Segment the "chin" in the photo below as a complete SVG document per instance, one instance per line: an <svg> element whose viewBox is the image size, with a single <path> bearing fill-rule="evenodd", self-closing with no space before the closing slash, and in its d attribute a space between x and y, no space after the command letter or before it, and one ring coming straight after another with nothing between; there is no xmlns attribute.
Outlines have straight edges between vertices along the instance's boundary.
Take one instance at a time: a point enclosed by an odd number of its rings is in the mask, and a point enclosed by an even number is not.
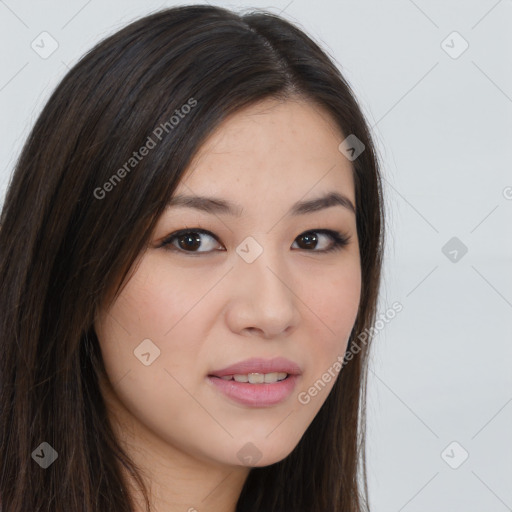
<svg viewBox="0 0 512 512"><path fill-rule="evenodd" d="M296 446L297 445L274 446L268 442L264 443L255 439L255 441L247 441L237 453L237 465L240 465L248 467L263 467L278 463L288 457Z"/></svg>

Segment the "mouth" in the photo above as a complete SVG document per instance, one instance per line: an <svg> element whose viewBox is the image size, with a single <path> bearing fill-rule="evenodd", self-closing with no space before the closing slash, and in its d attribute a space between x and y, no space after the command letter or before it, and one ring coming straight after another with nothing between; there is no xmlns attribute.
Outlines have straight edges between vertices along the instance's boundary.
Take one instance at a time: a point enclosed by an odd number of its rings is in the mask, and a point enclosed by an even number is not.
<svg viewBox="0 0 512 512"><path fill-rule="evenodd" d="M278 404L289 398L302 372L297 364L283 358L277 358L272 360L256 359L250 359L211 373L206 377L210 384L227 398L239 404L252 407L266 407Z"/></svg>
<svg viewBox="0 0 512 512"><path fill-rule="evenodd" d="M266 383L264 384L279 382L287 378L289 374L285 372L279 372L263 373L253 372L255 373L241 374L227 375L220 377L216 377L226 381L231 381L233 380L240 383L261 384Z"/></svg>

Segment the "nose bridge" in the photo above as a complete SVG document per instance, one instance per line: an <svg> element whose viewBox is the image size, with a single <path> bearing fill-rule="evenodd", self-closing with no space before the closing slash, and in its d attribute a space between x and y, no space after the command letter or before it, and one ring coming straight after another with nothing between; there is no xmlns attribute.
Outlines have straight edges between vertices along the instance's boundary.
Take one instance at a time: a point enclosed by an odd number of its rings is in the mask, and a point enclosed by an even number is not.
<svg viewBox="0 0 512 512"><path fill-rule="evenodd" d="M271 245L270 238L260 237L261 242L257 242L253 239L242 242L237 249L234 277L241 289L239 297L243 297L245 327L256 328L274 335L292 325L297 321L296 298L292 292L291 273L287 270L285 254L281 254L278 248Z"/></svg>

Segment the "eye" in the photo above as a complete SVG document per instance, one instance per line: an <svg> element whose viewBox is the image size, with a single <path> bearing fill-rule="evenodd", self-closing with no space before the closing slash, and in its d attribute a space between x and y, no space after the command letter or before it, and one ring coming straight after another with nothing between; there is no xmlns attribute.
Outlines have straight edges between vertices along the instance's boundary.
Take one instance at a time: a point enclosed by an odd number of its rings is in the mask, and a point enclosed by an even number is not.
<svg viewBox="0 0 512 512"><path fill-rule="evenodd" d="M199 228L179 230L173 233L163 240L160 246L173 251L191 254L204 253L209 253L216 250L225 252L225 248L219 249L214 247L222 246L217 237L210 232ZM340 249L349 243L350 237L342 234L336 231L324 229L306 231L297 237L293 244L299 243L299 247L291 247L312 252L328 253Z"/></svg>
<svg viewBox="0 0 512 512"><path fill-rule="evenodd" d="M219 245L218 239L211 233L205 230L199 229L183 229L173 233L161 243L161 247L180 252L195 253L210 252L216 248L214 247ZM198 250L203 241L202 237L206 237L207 242L203 250Z"/></svg>
<svg viewBox="0 0 512 512"><path fill-rule="evenodd" d="M336 231L325 229L320 229L318 230L311 230L301 234L295 239L301 241L301 244L306 247L300 247L298 248L309 250L309 252L316 252L327 253L339 250L348 244L350 239L351 238ZM326 238L331 240L330 246L327 241L327 248L325 240ZM311 251L312 248L317 250ZM318 245L320 245L320 249L318 249Z"/></svg>

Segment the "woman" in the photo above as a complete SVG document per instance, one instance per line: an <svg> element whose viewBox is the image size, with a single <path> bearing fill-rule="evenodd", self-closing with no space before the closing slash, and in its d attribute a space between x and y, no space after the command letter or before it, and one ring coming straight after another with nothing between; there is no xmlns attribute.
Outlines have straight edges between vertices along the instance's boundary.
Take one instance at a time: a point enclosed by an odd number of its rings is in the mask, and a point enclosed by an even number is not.
<svg viewBox="0 0 512 512"><path fill-rule="evenodd" d="M6 196L1 219L2 341L5 352L1 362L0 493L3 511L175 511L271 512L358 511L367 509L364 439L365 389L369 344L367 333L375 319L383 248L383 206L377 159L367 125L349 87L325 53L299 29L275 15L262 12L239 15L222 8L196 5L165 10L138 20L97 45L64 77L37 120L19 159Z"/></svg>

